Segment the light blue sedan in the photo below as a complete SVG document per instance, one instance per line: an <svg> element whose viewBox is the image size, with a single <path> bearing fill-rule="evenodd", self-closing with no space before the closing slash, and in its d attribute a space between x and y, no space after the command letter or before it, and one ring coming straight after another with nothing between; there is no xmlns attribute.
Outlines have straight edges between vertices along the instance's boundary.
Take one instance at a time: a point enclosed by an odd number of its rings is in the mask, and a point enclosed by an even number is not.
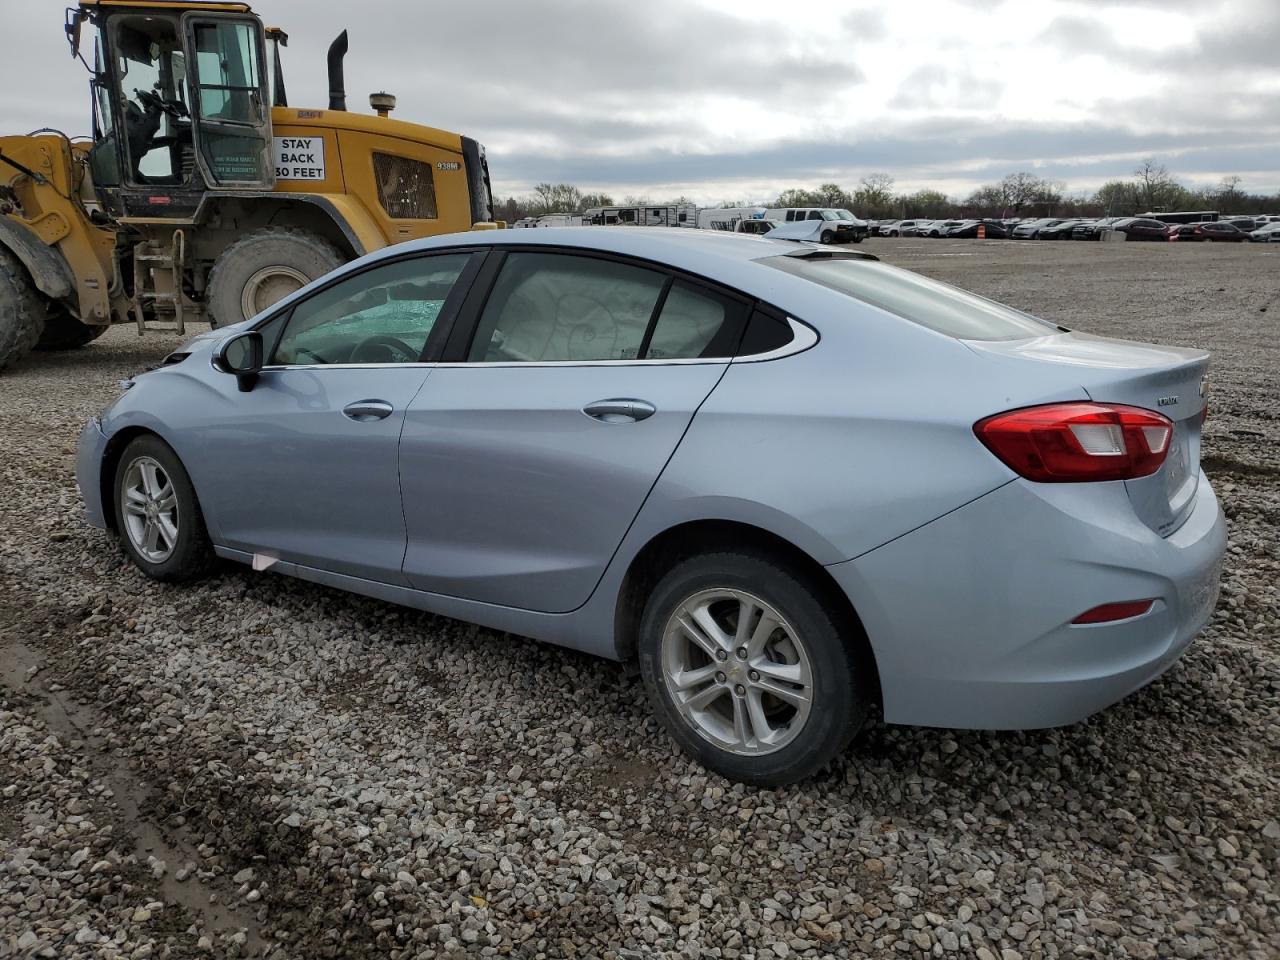
<svg viewBox="0 0 1280 960"><path fill-rule="evenodd" d="M1074 723L1143 686L1168 668L1213 613L1225 540L1224 517L1199 463L1206 353L1079 334L857 253L786 241L688 229L570 229L454 235L394 246L328 274L252 320L194 338L84 427L77 471L90 522L116 531L127 555L152 578L179 582L210 572L217 557L638 664L657 715L687 753L728 778L783 785L816 772L847 746L875 703L889 723L976 728L1028 728Z"/></svg>

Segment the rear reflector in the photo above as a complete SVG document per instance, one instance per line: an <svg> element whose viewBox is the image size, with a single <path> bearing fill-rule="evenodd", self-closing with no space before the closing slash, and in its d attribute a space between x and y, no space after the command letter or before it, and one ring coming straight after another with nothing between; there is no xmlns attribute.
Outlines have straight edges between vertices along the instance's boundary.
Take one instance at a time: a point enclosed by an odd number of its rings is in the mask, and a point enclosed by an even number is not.
<svg viewBox="0 0 1280 960"><path fill-rule="evenodd" d="M1123 620L1139 616L1148 612L1153 607L1154 599L1141 600L1112 603L1101 605L1083 613L1073 620L1072 624L1093 624Z"/></svg>
<svg viewBox="0 0 1280 960"><path fill-rule="evenodd" d="M1165 460L1173 430L1172 421L1156 412L1126 405L1076 402L1022 408L990 417L975 423L974 432L993 454L1022 477L1039 482L1078 482L1133 479L1155 473Z"/></svg>

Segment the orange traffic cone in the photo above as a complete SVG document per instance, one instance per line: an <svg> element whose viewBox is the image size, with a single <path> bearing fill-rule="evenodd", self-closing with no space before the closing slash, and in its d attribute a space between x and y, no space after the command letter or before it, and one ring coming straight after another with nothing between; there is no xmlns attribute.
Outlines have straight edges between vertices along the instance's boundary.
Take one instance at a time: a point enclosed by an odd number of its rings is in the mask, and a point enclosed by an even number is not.
<svg viewBox="0 0 1280 960"><path fill-rule="evenodd" d="M986 235L985 224L980 224L977 228L976 237L979 239L985 239Z"/></svg>

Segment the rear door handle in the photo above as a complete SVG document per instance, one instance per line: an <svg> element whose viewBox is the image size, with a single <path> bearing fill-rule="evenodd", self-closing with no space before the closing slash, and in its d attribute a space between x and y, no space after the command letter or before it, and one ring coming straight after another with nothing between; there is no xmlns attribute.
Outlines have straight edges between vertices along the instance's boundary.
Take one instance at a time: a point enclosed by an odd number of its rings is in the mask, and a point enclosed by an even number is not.
<svg viewBox="0 0 1280 960"><path fill-rule="evenodd" d="M342 411L345 416L357 422L366 422L384 419L392 413L394 409L393 405L387 401L373 399L356 401L344 407Z"/></svg>
<svg viewBox="0 0 1280 960"><path fill-rule="evenodd" d="M656 407L647 401L629 398L614 398L596 401L585 406L582 411L588 416L606 423L628 423L643 420L653 415L656 411Z"/></svg>

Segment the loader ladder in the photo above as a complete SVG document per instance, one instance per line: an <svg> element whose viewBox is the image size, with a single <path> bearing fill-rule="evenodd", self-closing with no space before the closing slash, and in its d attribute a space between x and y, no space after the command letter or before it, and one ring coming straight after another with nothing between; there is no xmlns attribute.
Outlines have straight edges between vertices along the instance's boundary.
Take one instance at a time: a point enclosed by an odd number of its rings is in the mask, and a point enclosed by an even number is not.
<svg viewBox="0 0 1280 960"><path fill-rule="evenodd" d="M175 229L167 250L159 240L149 240L137 244L133 251L134 287L132 308L140 336L148 330L174 331L180 335L185 334L185 322L188 317L194 320L200 319L202 305L190 299L184 291L182 282L186 265L187 247L185 233L182 229Z"/></svg>

